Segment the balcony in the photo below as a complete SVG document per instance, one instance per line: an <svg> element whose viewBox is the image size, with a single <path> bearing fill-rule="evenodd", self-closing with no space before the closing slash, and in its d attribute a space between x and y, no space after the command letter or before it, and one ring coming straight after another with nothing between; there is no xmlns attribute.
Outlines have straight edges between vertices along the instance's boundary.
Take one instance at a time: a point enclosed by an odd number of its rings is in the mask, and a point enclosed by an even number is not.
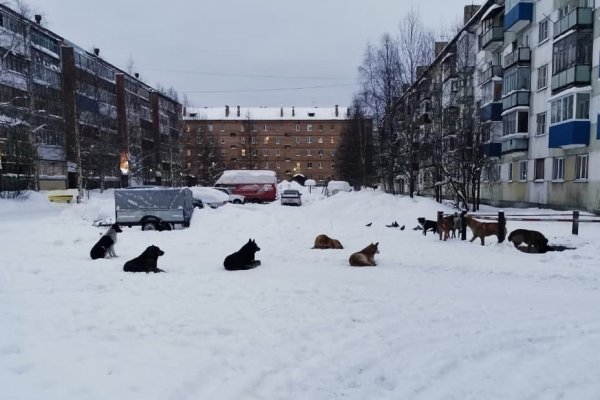
<svg viewBox="0 0 600 400"><path fill-rule="evenodd" d="M533 18L533 2L520 1L518 3L505 13L504 20L504 30L510 32L518 32L530 24Z"/></svg>
<svg viewBox="0 0 600 400"><path fill-rule="evenodd" d="M580 120L573 120L550 126L549 131L549 148L560 148L564 149L588 146L589 145L590 131L590 121Z"/></svg>
<svg viewBox="0 0 600 400"><path fill-rule="evenodd" d="M496 65L489 65L488 68L482 71L479 76L479 85L483 85L484 84L490 80L495 77L502 77L503 75L503 70L502 66Z"/></svg>
<svg viewBox="0 0 600 400"><path fill-rule="evenodd" d="M502 110L505 111L514 107L521 106L530 106L530 91L518 91L510 94L502 99Z"/></svg>
<svg viewBox="0 0 600 400"><path fill-rule="evenodd" d="M554 23L554 28L553 32L555 38L572 29L577 28L593 28L593 8L586 8L578 7Z"/></svg>
<svg viewBox="0 0 600 400"><path fill-rule="evenodd" d="M501 46L504 40L504 31L503 27L499 26L493 26L487 30L484 34L480 36L480 44L482 50L492 51L496 49Z"/></svg>
<svg viewBox="0 0 600 400"><path fill-rule="evenodd" d="M480 119L482 122L491 121L502 121L501 113L502 115L502 103L497 103L490 103L480 109Z"/></svg>
<svg viewBox="0 0 600 400"><path fill-rule="evenodd" d="M501 143L485 143L487 144L482 144L482 151L485 156L489 158L498 158L501 156L502 152L502 147Z"/></svg>
<svg viewBox="0 0 600 400"><path fill-rule="evenodd" d="M507 69L513 65L517 64L522 65L530 65L531 61L531 52L530 48L526 47L519 47L504 57L504 68Z"/></svg>
<svg viewBox="0 0 600 400"><path fill-rule="evenodd" d="M586 86L590 84L591 80L591 65L577 65L562 71L552 76L551 83L551 88L553 92L568 86L584 85Z"/></svg>
<svg viewBox="0 0 600 400"><path fill-rule="evenodd" d="M528 144L529 140L526 138L514 138L516 139L511 139L501 142L501 154L504 155L509 153L524 152L528 152Z"/></svg>

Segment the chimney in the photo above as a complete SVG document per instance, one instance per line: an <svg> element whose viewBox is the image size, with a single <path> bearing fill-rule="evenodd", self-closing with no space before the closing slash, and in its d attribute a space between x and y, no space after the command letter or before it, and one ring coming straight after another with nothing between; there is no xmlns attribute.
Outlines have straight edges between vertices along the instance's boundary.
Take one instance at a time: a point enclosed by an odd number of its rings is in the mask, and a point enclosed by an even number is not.
<svg viewBox="0 0 600 400"><path fill-rule="evenodd" d="M237 109L237 117L240 117L240 107L238 104Z"/></svg>
<svg viewBox="0 0 600 400"><path fill-rule="evenodd" d="M228 105L225 105L225 117L228 117L230 112L229 107Z"/></svg>
<svg viewBox="0 0 600 400"><path fill-rule="evenodd" d="M37 24L41 24L42 16L43 15L38 14L37 13L34 17Z"/></svg>
<svg viewBox="0 0 600 400"><path fill-rule="evenodd" d="M435 42L434 49L435 55L433 56L437 57L447 45L448 43L447 41L443 41L441 42Z"/></svg>
<svg viewBox="0 0 600 400"><path fill-rule="evenodd" d="M292 108L292 117L295 117L295 109L293 105Z"/></svg>
<svg viewBox="0 0 600 400"><path fill-rule="evenodd" d="M280 117L283 117L283 107L280 107Z"/></svg>
<svg viewBox="0 0 600 400"><path fill-rule="evenodd" d="M464 24L465 26L468 22L475 14L480 8L482 6L478 5L467 5L465 6L464 7Z"/></svg>
<svg viewBox="0 0 600 400"><path fill-rule="evenodd" d="M135 72L137 73L134 73L135 78L138 79L139 79L139 73Z"/></svg>
<svg viewBox="0 0 600 400"><path fill-rule="evenodd" d="M96 56L99 56L100 50L99 48L94 48L93 51Z"/></svg>
<svg viewBox="0 0 600 400"><path fill-rule="evenodd" d="M350 109L348 106L347 108L346 115L348 119L350 116Z"/></svg>
<svg viewBox="0 0 600 400"><path fill-rule="evenodd" d="M335 108L335 117L338 117L339 115L338 105L336 103Z"/></svg>

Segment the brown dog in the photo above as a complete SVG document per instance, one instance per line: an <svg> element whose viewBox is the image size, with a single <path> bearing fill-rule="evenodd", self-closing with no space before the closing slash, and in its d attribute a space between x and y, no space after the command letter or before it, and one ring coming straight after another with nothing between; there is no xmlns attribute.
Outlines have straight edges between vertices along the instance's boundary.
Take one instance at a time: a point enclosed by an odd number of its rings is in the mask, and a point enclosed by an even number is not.
<svg viewBox="0 0 600 400"><path fill-rule="evenodd" d="M377 266L374 259L374 255L379 253L378 246L378 242L374 244L372 243L359 252L354 253L350 256L349 260L350 266Z"/></svg>
<svg viewBox="0 0 600 400"><path fill-rule="evenodd" d="M508 237L508 241L512 242L516 248L521 244L526 242L528 251L530 253L533 246L538 252L542 251L543 252L547 251L548 245L548 241L543 234L537 231L531 230L521 229L517 229L512 231Z"/></svg>
<svg viewBox="0 0 600 400"><path fill-rule="evenodd" d="M312 249L343 249L343 248L342 244L338 241L339 240L333 239L324 234L320 234L315 238L314 245Z"/></svg>
<svg viewBox="0 0 600 400"><path fill-rule="evenodd" d="M500 240L501 236L499 230L499 224L496 222L480 222L476 220L471 216L467 216L466 219L467 226L470 228L473 233L473 238L469 241L472 242L478 237L479 237L481 241L481 245L484 245L484 238L487 236L496 235L498 238L498 243L502 243L506 234L506 230L504 231L502 236L502 240Z"/></svg>
<svg viewBox="0 0 600 400"><path fill-rule="evenodd" d="M454 216L444 216L438 224L437 229L439 233L440 240L442 240L442 235L445 242L449 237L451 230L454 234L455 221Z"/></svg>

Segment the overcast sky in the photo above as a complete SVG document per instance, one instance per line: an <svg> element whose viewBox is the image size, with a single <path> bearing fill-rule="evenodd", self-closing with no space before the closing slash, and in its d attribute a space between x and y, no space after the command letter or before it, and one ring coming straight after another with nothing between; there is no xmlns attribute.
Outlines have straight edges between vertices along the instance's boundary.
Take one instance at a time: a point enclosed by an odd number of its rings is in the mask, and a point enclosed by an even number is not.
<svg viewBox="0 0 600 400"><path fill-rule="evenodd" d="M37 12L43 15L46 27L86 49L100 48L100 56L125 71L130 59L143 81L153 86L174 87L182 96L184 92L196 107L232 105L257 106L318 106L349 105L357 88L357 70L368 42L377 42L384 32L395 34L400 20L413 5L419 9L424 23L436 31L443 25L449 25L462 15L463 6L473 0L162 0L24 0Z"/></svg>

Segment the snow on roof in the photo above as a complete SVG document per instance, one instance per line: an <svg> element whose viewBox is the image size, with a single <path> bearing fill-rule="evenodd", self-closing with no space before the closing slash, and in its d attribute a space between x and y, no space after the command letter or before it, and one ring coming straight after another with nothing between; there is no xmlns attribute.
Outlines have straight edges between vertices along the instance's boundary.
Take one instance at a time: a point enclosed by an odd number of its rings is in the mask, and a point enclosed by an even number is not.
<svg viewBox="0 0 600 400"><path fill-rule="evenodd" d="M481 21L494 16L495 15L495 11L500 8L500 6L496 4L492 4L481 17Z"/></svg>
<svg viewBox="0 0 600 400"><path fill-rule="evenodd" d="M253 120L344 120L348 118L348 107L327 107L323 108L317 107L239 107L239 117L237 112L238 107L234 106L230 106L227 113L227 106L221 107L188 108L184 117L185 120L245 120L249 118Z"/></svg>
<svg viewBox="0 0 600 400"><path fill-rule="evenodd" d="M276 184L276 175L275 171L267 170L226 170L216 182L216 184L246 184L269 183Z"/></svg>

